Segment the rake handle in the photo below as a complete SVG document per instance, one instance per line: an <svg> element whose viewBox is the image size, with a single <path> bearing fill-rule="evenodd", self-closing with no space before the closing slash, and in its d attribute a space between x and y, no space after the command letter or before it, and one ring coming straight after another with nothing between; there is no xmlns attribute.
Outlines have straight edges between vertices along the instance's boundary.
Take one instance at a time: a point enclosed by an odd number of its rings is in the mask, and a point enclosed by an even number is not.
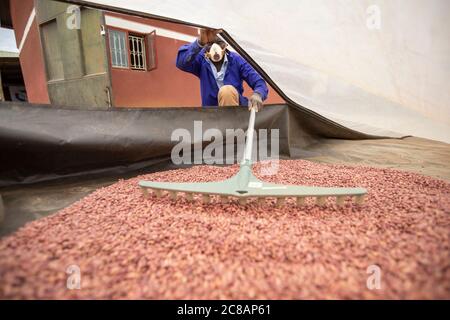
<svg viewBox="0 0 450 320"><path fill-rule="evenodd" d="M245 147L244 156L242 162L242 164L251 164L252 158L253 141L256 112L255 108L251 108L249 122L247 132L247 138Z"/></svg>

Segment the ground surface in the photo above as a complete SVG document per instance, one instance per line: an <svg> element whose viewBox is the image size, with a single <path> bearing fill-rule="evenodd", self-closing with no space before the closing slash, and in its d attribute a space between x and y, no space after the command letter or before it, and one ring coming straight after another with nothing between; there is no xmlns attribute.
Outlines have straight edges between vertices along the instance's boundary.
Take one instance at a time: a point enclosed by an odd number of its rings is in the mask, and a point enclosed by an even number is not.
<svg viewBox="0 0 450 320"><path fill-rule="evenodd" d="M392 168L420 173L441 179L450 180L450 144L412 137L399 139L363 140L350 141L342 140L327 140L310 148L309 150L320 153L306 159L313 161L329 163L354 164L368 165L368 166L384 168Z"/></svg>
<svg viewBox="0 0 450 320"><path fill-rule="evenodd" d="M263 179L271 182L328 186L361 186L370 190L366 204L359 208L348 200L344 207L337 207L330 201L322 208L309 201L305 207L297 207L291 199L282 208L277 208L271 199L261 206L254 203L243 206L233 202L229 204L203 204L199 201L190 203L182 199L174 203L167 198L144 198L136 183L140 178L174 181L208 181L226 178L235 173L238 167L194 167L186 170L160 172L119 182L100 189L54 215L32 222L12 235L0 239L0 298L226 298L279 298L290 299L319 298L443 298L450 299L450 263L448 253L450 249L450 183L399 170L322 164L301 160L282 161L278 174ZM68 290L66 286L68 277L66 272L69 265L75 265L81 272L81 290ZM369 290L367 269L379 267L381 290Z"/></svg>

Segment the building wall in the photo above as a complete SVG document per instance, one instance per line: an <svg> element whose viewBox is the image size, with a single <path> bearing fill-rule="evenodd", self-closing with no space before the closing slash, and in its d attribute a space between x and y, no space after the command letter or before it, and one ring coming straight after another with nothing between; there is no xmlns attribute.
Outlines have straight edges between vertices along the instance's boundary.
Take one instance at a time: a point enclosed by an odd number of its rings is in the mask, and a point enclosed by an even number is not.
<svg viewBox="0 0 450 320"><path fill-rule="evenodd" d="M64 3L46 0L36 0L37 21L40 27L44 56L46 60L46 70L50 100L52 104L71 106L86 109L105 109L110 107L110 82L106 60L106 52L105 41L101 33L101 26L103 22L103 11L82 8L79 14L74 11L68 10L69 5ZM79 20L79 27L74 27Z"/></svg>
<svg viewBox="0 0 450 320"><path fill-rule="evenodd" d="M51 103L48 95L44 60L40 44L38 26L35 19L32 14L34 7L34 0L10 0L11 15L17 44L20 50L20 62L29 101L35 103ZM29 31L25 34L26 26L30 19Z"/></svg>
<svg viewBox="0 0 450 320"><path fill-rule="evenodd" d="M111 67L111 73L114 105L118 107L150 107L173 106L197 106L201 105L199 80L195 76L182 71L176 68L175 61L179 47L195 39L198 34L198 29L166 22L111 13L106 13L106 23L109 29L113 29L144 32L148 33L157 28L155 41L157 61L157 68L150 71L140 71ZM270 93L266 103L283 103L284 101L273 89L269 88ZM252 91L245 83L245 95L250 96Z"/></svg>
<svg viewBox="0 0 450 320"><path fill-rule="evenodd" d="M155 40L157 68L150 71L141 71L111 67L111 74L114 104L116 107L150 107L173 106L197 106L201 105L200 98L200 89L199 82L191 75L183 72L179 72L175 65L175 60L178 47L186 42L175 39L161 36L156 32ZM154 20L115 14L107 13L106 18L106 23L112 23L108 17L119 17L121 23L127 24L131 21L146 25L151 25L156 27L181 33L191 37L195 37L197 33L197 29ZM108 29L113 28L119 28L109 26ZM109 63L111 66L111 61L109 58ZM152 28L147 29L151 32Z"/></svg>

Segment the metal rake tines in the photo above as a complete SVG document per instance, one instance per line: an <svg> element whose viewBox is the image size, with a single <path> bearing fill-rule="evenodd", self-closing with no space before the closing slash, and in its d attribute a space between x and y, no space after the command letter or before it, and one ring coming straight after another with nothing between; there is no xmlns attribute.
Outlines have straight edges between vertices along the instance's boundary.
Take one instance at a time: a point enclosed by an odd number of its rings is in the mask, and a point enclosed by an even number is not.
<svg viewBox="0 0 450 320"><path fill-rule="evenodd" d="M299 206L314 203L320 206L326 205L329 198L335 199L338 206L344 205L346 199L350 198L360 205L363 203L366 190L362 188L336 188L303 186L283 185L264 182L257 179L250 171L246 172L245 166L242 166L240 171L236 175L229 179L217 182L195 183L183 183L140 181L139 185L146 195L151 189L157 198L167 195L173 200L179 199L184 197L187 201L194 201L194 196L203 203L227 203L233 199L244 205L250 202L255 202L259 204L265 203L266 199L270 199L274 200L277 206L282 206L288 202L293 203ZM286 201L290 199L295 201Z"/></svg>
<svg viewBox="0 0 450 320"><path fill-rule="evenodd" d="M207 194L186 192L184 191L169 191L157 189L153 189L146 187L140 187L147 198L152 195L158 198L168 197L170 200L174 201L183 199L189 202L198 201L205 204L218 203L226 204L234 201L242 205L251 204L264 205L267 200L274 202L277 208L289 204L289 203L298 206L304 206L314 204L320 206L324 206L328 203L336 203L337 206L344 206L346 200L350 200L358 205L363 205L365 197L365 195L350 195L352 194L336 196L300 196L296 197L292 196L287 196L283 197L277 196L259 196L251 195L247 196L223 195Z"/></svg>

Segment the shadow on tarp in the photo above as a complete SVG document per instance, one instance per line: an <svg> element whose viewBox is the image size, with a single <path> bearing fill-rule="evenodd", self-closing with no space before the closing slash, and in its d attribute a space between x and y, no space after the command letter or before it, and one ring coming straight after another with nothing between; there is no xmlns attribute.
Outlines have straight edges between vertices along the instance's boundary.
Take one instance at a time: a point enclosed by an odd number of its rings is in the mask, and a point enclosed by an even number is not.
<svg viewBox="0 0 450 320"><path fill-rule="evenodd" d="M71 177L117 175L145 169L151 171L174 167L170 160L171 150L179 141L171 141L172 131L178 128L185 128L194 136L194 121L202 121L203 132L211 128L217 128L223 133L228 129L247 129L249 114L247 108L241 107L205 108L195 107L153 108L113 108L109 110L85 110L49 105L4 102L0 104L0 187L33 183ZM302 158L304 149L327 138L342 139L357 139L380 138L375 136L371 136L346 128L307 109L283 105L269 105L257 114L255 129L279 129L279 155L284 158ZM204 145L211 142L205 140Z"/></svg>

